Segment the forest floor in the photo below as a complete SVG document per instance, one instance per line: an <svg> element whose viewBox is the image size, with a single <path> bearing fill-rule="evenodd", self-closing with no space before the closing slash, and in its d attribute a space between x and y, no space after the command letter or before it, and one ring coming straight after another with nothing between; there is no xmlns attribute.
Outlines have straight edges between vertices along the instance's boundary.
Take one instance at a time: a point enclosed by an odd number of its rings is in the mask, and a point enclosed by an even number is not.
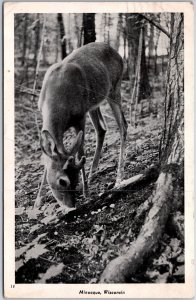
<svg viewBox="0 0 196 300"><path fill-rule="evenodd" d="M77 202L77 209L88 202L88 210L80 210L81 213L69 218L58 219L58 206L46 184L45 189L44 204L39 211L32 208L37 195L43 172L43 167L40 163L41 159L41 152L38 135L37 124L41 127L41 119L37 111L37 101L32 102L31 96L21 93L16 95L15 108L15 154L16 158L15 171L15 186L16 224L15 228L16 264L16 283L97 283L102 272L110 260L125 253L136 238L144 221L145 215L139 218L135 217L139 207L151 194L154 186L154 182L144 186L121 193L117 199L111 198L107 204L97 206L96 201L108 190L113 186L115 182L120 142L118 129L108 104L104 103L101 109L106 120L108 129L106 135L98 172L90 186L90 198L86 201L80 192L78 193ZM136 128L129 127L126 146L125 179L142 173L145 169L158 162L159 156L159 145L163 127L163 97L157 88L154 92L154 96L158 101L158 117L148 116L139 120ZM184 250L182 242L174 236L164 234L156 252L130 281L136 283L184 282ZM96 143L94 129L88 117L87 119L85 141L85 149L87 157L86 168L88 174ZM123 82L122 89L122 101L126 119L129 120L129 103L130 95L127 82ZM36 123L35 117L36 113L39 117Z"/></svg>

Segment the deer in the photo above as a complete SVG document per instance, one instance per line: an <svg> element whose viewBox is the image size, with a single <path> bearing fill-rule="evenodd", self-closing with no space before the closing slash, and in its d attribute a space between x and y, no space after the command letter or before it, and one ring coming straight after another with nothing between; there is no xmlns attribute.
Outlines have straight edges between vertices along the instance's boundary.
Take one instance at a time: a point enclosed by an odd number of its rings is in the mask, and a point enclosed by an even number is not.
<svg viewBox="0 0 196 300"><path fill-rule="evenodd" d="M42 202L41 197L41 193L44 183L47 182L51 190L54 197L61 207L74 208L76 203L75 197L75 193L79 180L79 175L81 170L82 178L83 192L84 196L88 196L88 186L96 172L101 154L104 139L107 129L105 121L100 109L101 103L106 99L111 107L113 114L119 128L121 141L118 166L116 180L116 186L123 180L124 174L124 160L125 144L128 126L122 110L120 89L123 72L123 61L121 57L112 47L105 43L94 42L83 46L75 50L62 61L49 67L44 77L38 103L39 110L41 111L43 122L42 129L40 135L40 144L44 158L44 172L41 186L34 207L40 207ZM85 124L87 112L89 115L96 133L96 148L88 179L88 181L85 172L85 164L86 158L84 154ZM73 144L69 150L66 150L63 141L63 135L71 127L75 128L76 136Z"/></svg>

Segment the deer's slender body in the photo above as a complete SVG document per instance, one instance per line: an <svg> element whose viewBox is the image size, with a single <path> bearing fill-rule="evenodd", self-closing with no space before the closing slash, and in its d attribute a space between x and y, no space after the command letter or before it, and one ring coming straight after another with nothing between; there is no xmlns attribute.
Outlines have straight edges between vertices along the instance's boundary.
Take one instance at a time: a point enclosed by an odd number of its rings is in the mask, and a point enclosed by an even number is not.
<svg viewBox="0 0 196 300"><path fill-rule="evenodd" d="M107 99L112 109L120 130L121 144L119 163L117 174L117 182L121 181L123 174L123 164L124 146L126 135L127 125L121 107L121 101L120 88L123 70L123 63L122 59L118 53L108 45L104 43L91 43L74 51L60 63L55 64L48 69L45 76L39 100L39 109L41 110L43 118L43 124L41 140L41 144L43 151L46 155L46 161L45 165L46 169L47 180L51 188L56 199L65 205L71 207L75 205L71 190L75 190L75 188L78 178L79 169L82 168L84 191L87 187L84 166L83 149L85 129L85 118L88 111L97 134L97 144L95 154L89 177L96 171L98 164L106 130L106 125L99 107L103 100ZM73 126L78 134L71 153L66 153L63 144L63 133ZM78 153L79 164L75 164L75 156Z"/></svg>

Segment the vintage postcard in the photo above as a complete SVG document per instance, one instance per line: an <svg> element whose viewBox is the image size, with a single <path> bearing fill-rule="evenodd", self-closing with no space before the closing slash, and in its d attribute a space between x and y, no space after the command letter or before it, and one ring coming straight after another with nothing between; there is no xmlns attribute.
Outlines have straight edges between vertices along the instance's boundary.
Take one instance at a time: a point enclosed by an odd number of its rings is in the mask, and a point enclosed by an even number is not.
<svg viewBox="0 0 196 300"><path fill-rule="evenodd" d="M194 296L194 193L194 98L193 3L187 2L5 2L4 7L4 291L7 298L190 298Z"/></svg>

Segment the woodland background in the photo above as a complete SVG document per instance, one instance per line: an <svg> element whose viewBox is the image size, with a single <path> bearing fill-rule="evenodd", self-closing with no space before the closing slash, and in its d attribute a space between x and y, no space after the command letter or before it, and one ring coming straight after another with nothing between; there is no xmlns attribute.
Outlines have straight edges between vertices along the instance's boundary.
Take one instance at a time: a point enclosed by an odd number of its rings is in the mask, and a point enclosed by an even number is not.
<svg viewBox="0 0 196 300"><path fill-rule="evenodd" d="M16 211L16 283L59 283L142 282L184 282L184 201L183 190L184 184L183 161L183 125L184 104L183 89L184 50L183 45L183 14L160 13L156 14L59 14L15 14L15 145L16 163L15 167ZM33 204L37 194L43 169L40 163L41 151L39 143L39 133L42 121L37 108L37 102L44 75L49 66L60 61L78 47L93 41L108 43L119 52L124 62L124 75L121 89L123 108L127 120L129 124L127 142L125 172L127 182L118 192L114 188L119 146L119 134L117 126L107 103L103 104L102 111L108 125L102 157L97 175L90 187L91 200L87 202L79 192L77 199L77 210L65 216L58 215L58 207L54 200L48 187L45 185L45 203L41 210L34 211ZM95 134L89 119L87 119L85 142L85 150L87 158L86 168L88 173L95 147Z"/></svg>

